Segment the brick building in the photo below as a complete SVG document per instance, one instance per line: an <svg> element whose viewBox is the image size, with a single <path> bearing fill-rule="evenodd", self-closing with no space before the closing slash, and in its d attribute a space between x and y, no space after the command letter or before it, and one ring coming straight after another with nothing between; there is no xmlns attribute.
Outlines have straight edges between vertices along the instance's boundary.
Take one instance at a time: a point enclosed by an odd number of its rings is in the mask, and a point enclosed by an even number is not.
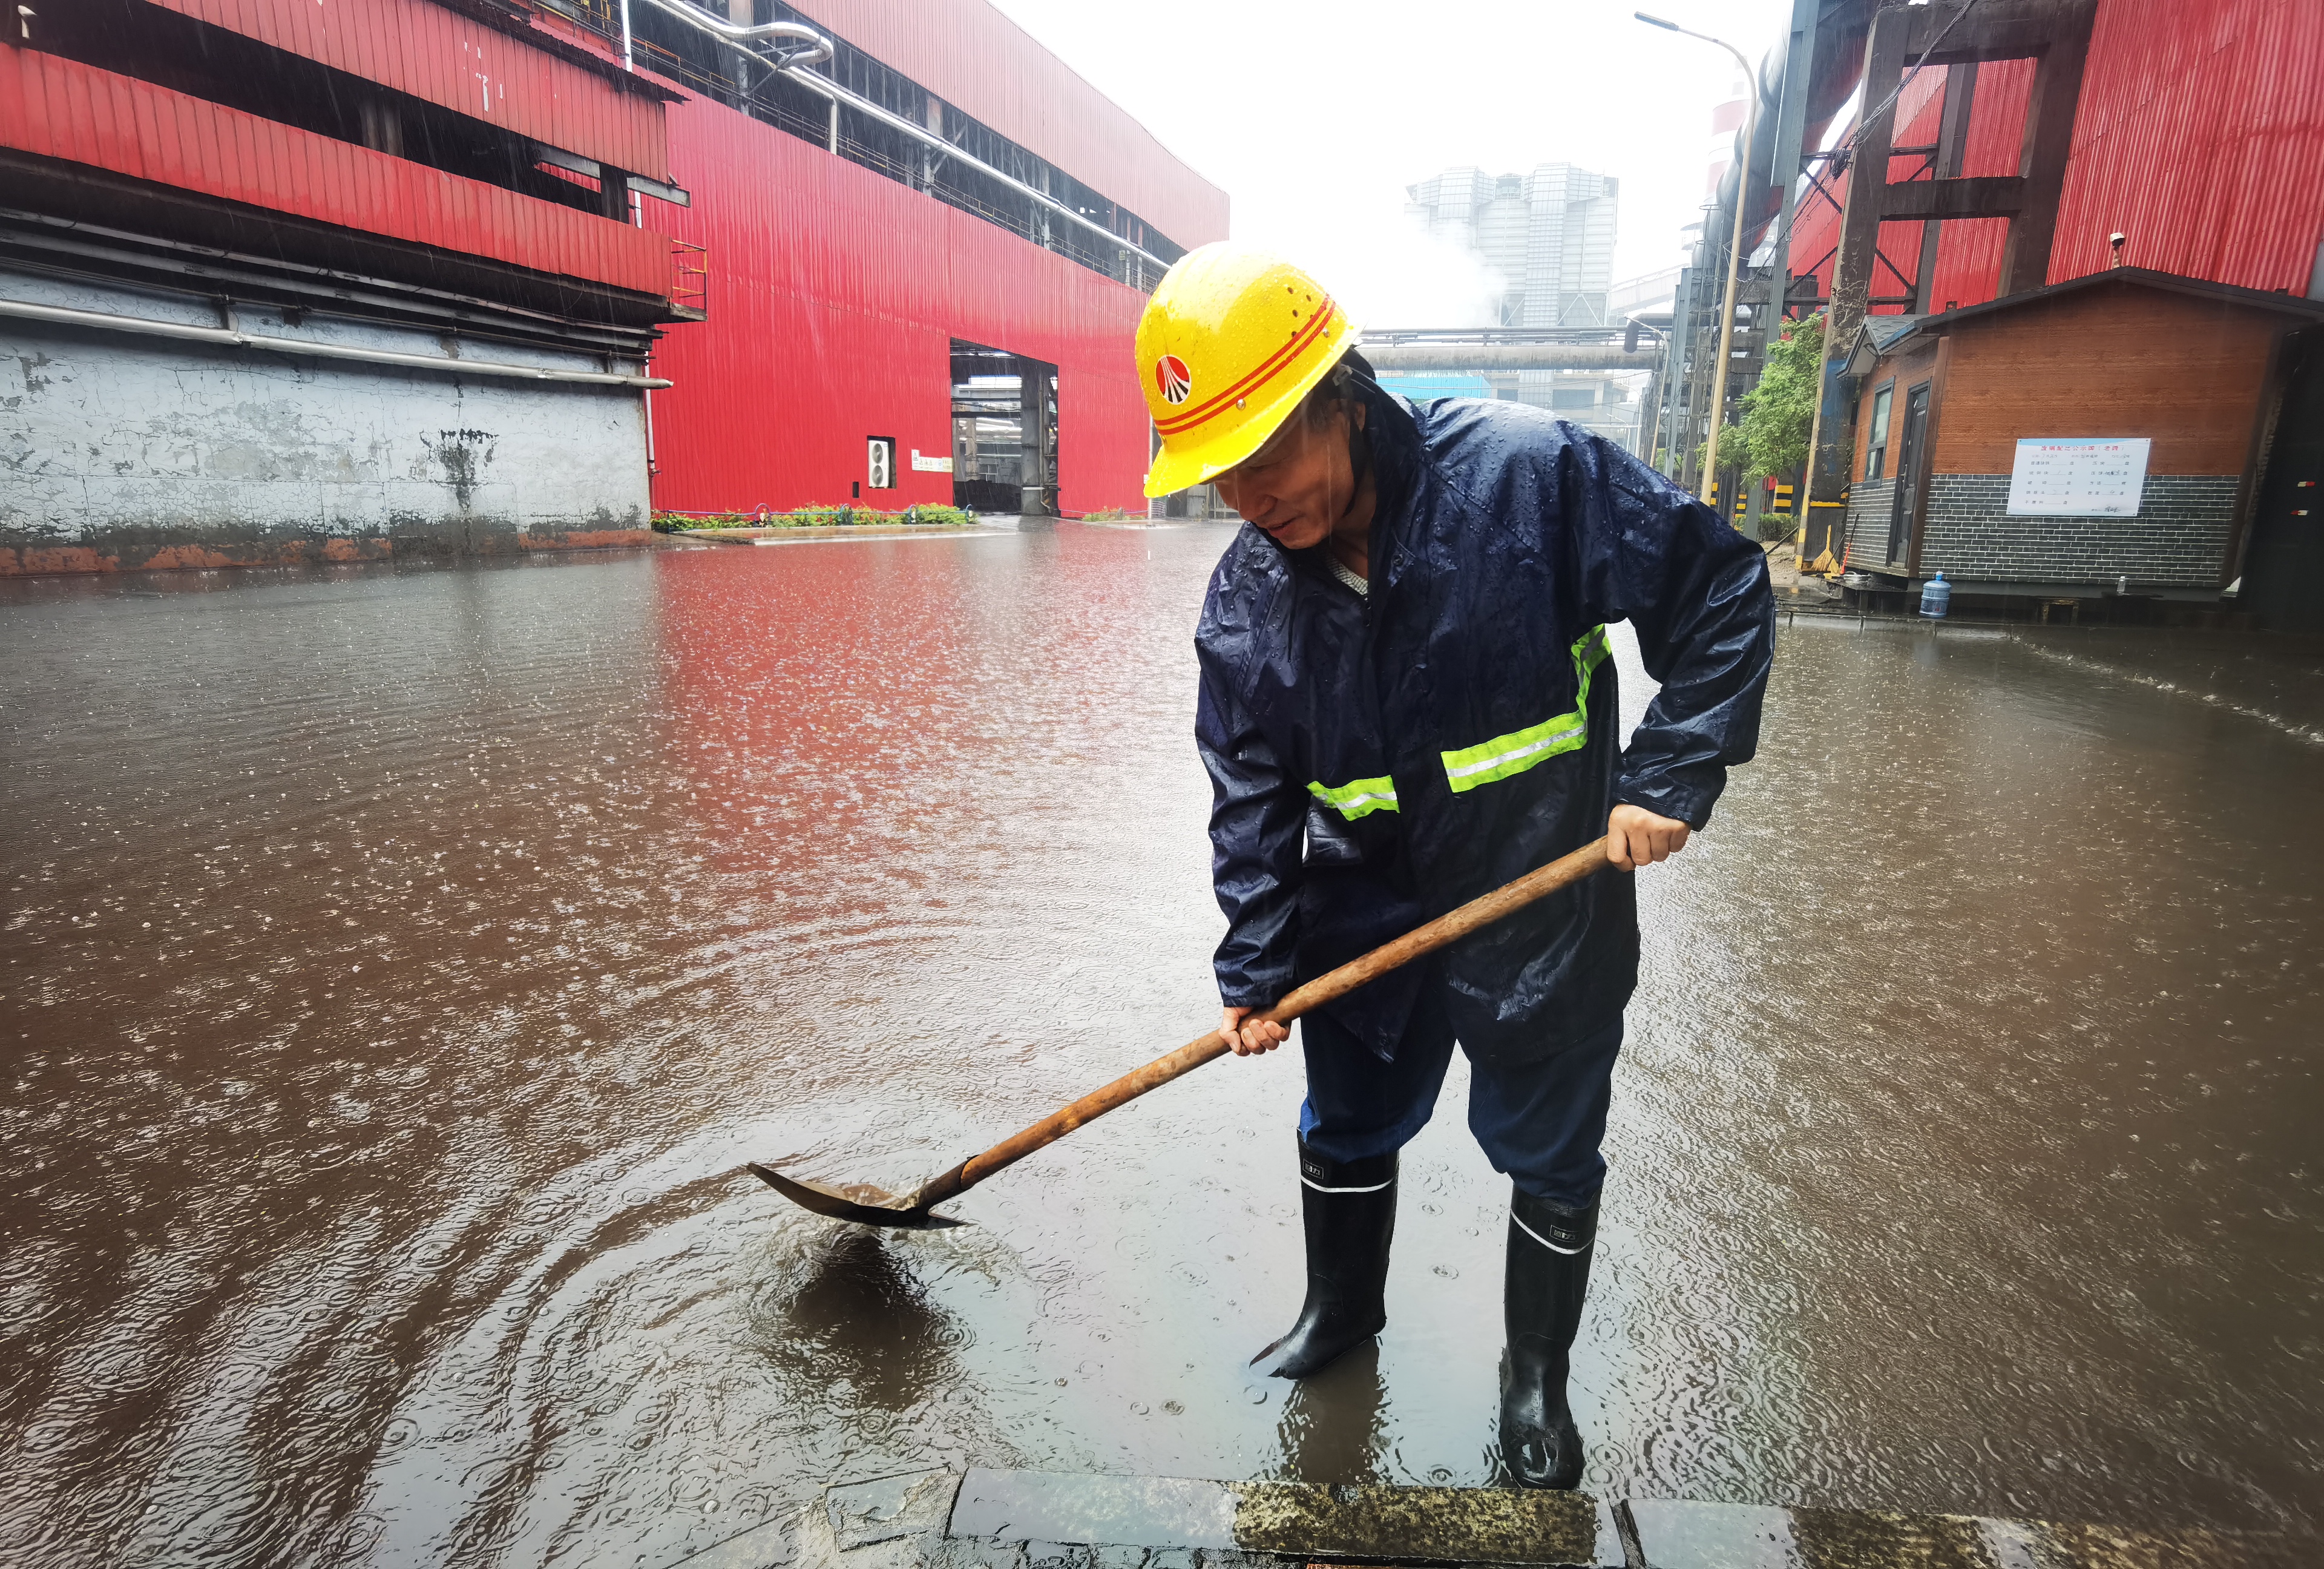
<svg viewBox="0 0 2324 1569"><path fill-rule="evenodd" d="M1900 586L1941 572L1965 595L2089 596L2110 592L2210 601L2238 582L2254 553L2280 563L2317 531L2301 528L2298 442L2270 441L2287 401L2304 396L2324 301L2123 267L1978 305L1915 318L1867 318L1848 368L1859 388L1846 538L1849 563Z"/></svg>

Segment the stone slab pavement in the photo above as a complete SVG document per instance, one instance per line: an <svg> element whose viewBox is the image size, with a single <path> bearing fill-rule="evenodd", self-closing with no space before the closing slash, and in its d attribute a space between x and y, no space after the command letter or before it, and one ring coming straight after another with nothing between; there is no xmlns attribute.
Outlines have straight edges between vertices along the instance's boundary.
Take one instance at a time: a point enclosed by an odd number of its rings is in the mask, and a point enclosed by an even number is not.
<svg viewBox="0 0 2324 1569"><path fill-rule="evenodd" d="M2303 1569L2324 1562L2324 1543L2266 1535L2191 1531L2152 1532L1974 1517L1641 1499L1609 1500L1581 1493L1088 1475L973 1469L926 1471L831 1485L798 1518L762 1526L685 1560L680 1569L1337 1569L1341 1565L1535 1565L1564 1569Z"/></svg>

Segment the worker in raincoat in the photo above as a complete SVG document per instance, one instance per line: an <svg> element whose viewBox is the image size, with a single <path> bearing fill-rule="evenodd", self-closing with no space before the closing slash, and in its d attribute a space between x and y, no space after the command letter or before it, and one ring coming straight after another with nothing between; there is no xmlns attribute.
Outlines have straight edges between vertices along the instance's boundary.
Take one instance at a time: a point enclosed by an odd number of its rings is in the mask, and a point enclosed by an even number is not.
<svg viewBox="0 0 2324 1569"><path fill-rule="evenodd" d="M1158 285L1136 332L1136 359L1160 443L1146 488L1152 496L1210 481L1245 521L1214 571L1198 624L1197 746L1213 784L1213 878L1229 928L1214 956L1227 1044L1244 1055L1273 1048L1286 1031L1254 1017L1302 983L1603 835L1622 873L1665 859L1707 823L1729 767L1753 756L1772 645L1772 600L1763 554L1668 481L1605 439L1518 402L1452 400L1413 404L1379 388L1353 345L1359 332L1314 279L1277 255L1224 242L1190 252ZM1300 1020L1308 1090L1297 1127L1308 1287L1295 1327L1259 1354L1279 1376L1304 1378L1381 1330L1399 1150L1429 1120L1456 1040L1472 1063L1470 1126L1495 1168L1512 1177L1500 1447L1512 1479L1526 1486L1575 1487L1583 1459L1565 1388L1595 1238L1610 1077L1640 953L1631 877L1587 879ZM1625 750L1605 626L1628 621L1659 690Z"/></svg>

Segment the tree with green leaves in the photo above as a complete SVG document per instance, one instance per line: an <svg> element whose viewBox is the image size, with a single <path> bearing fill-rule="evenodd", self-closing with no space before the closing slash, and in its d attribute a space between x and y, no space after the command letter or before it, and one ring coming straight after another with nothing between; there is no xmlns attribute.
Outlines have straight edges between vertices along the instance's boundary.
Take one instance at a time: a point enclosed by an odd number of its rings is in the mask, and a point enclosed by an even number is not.
<svg viewBox="0 0 2324 1569"><path fill-rule="evenodd" d="M1747 470L1747 481L1757 475L1749 470L1752 461L1749 438L1743 426L1729 423L1719 432L1719 457L1721 472L1740 468ZM1698 443L1692 457L1692 466L1699 472L1709 459L1709 444L1707 440Z"/></svg>
<svg viewBox="0 0 2324 1569"><path fill-rule="evenodd" d="M1745 483L1757 484L1768 476L1794 477L1804 470L1822 372L1824 317L1821 314L1784 325L1779 339L1768 346L1763 374L1756 385L1742 396L1741 443L1736 457L1745 465ZM1727 434L1721 433L1721 457L1726 457Z"/></svg>

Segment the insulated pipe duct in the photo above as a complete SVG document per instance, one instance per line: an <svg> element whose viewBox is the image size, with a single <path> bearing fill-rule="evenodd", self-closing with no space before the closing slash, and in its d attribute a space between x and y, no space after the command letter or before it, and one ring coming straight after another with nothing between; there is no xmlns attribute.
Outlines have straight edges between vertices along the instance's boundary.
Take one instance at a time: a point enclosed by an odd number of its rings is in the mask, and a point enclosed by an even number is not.
<svg viewBox="0 0 2324 1569"><path fill-rule="evenodd" d="M1810 81L1799 85L1806 94L1803 124L1803 152L1817 151L1835 115L1855 92L1861 78L1872 6L1868 0L1822 0ZM1772 134L1757 140L1750 157L1753 199L1745 215L1747 248L1756 249L1780 210L1784 181L1774 170L1776 139ZM1765 55L1748 89L1757 94L1763 124L1777 125L1788 72L1788 35L1782 35ZM1725 173L1720 178L1707 233L1722 235L1729 228L1742 172L1738 161L1742 134L1738 128Z"/></svg>
<svg viewBox="0 0 2324 1569"><path fill-rule="evenodd" d="M715 18L682 0L647 0L648 4L729 45L762 66L783 71L791 81L940 152L1056 215L1167 272L1170 263L1041 191L972 156L944 137L865 98L812 71L790 69L827 61L834 52L829 40L801 23L775 23L747 29ZM744 42L781 36L814 41L810 49L781 54L772 60L743 47Z"/></svg>
<svg viewBox="0 0 2324 1569"><path fill-rule="evenodd" d="M589 372L476 361L268 336L0 299L0 316L64 325L146 335L312 357L330 358L464 374L649 389L672 387L670 380L632 374Z"/></svg>
<svg viewBox="0 0 2324 1569"><path fill-rule="evenodd" d="M829 40L805 23L779 21L756 25L742 25L727 21L678 0L647 0L648 4L727 42L742 44L780 38L796 40L808 46L805 49L782 52L774 62L754 55L761 62L779 69L823 63L832 59L834 49Z"/></svg>
<svg viewBox="0 0 2324 1569"><path fill-rule="evenodd" d="M1650 371L1662 363L1658 348L1626 352L1618 346L1551 345L1389 345L1360 346L1364 358L1381 374L1551 370Z"/></svg>

